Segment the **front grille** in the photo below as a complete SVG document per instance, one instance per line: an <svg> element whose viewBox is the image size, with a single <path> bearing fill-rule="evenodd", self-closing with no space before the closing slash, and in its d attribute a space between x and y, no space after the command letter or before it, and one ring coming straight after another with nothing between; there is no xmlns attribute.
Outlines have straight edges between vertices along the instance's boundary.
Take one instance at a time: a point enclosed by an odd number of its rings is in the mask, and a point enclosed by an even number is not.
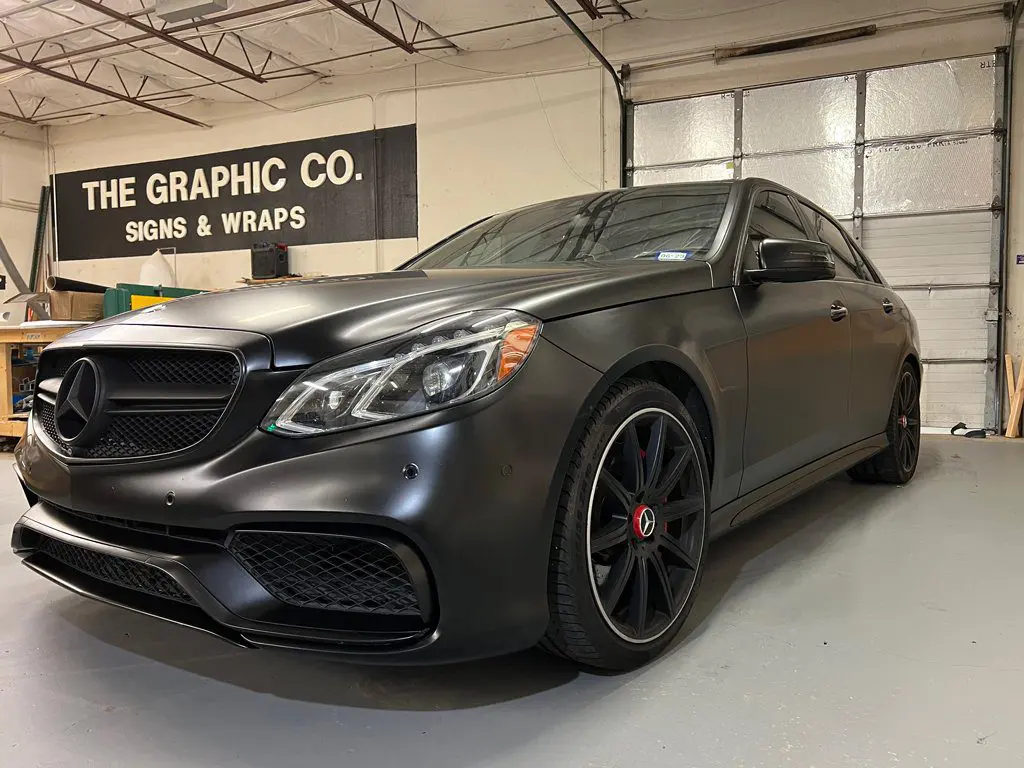
<svg viewBox="0 0 1024 768"><path fill-rule="evenodd" d="M146 414L138 415L117 415L112 417L108 428L96 444L87 449L84 458L130 458L178 451L197 443L210 433L220 417L220 412L200 412L195 413Z"/></svg>
<svg viewBox="0 0 1024 768"><path fill-rule="evenodd" d="M365 539L302 533L240 531L235 534L229 544L229 550L247 571L275 598L292 606L325 610L358 612L380 615L419 616L420 608L409 573L400 559L391 549L379 543Z"/></svg>
<svg viewBox="0 0 1024 768"><path fill-rule="evenodd" d="M70 568L94 578L116 586L183 603L194 604L193 600L177 582L162 570L142 563L72 545L50 537L42 536L36 551Z"/></svg>
<svg viewBox="0 0 1024 768"><path fill-rule="evenodd" d="M172 383L207 386L235 387L239 372L237 362L232 356L222 354L211 357L209 353L197 354L192 353L152 354L146 356L131 358L128 362L129 367L138 381L161 384Z"/></svg>
<svg viewBox="0 0 1024 768"><path fill-rule="evenodd" d="M56 428L54 417L54 405L51 403L41 398L35 398L33 405L33 409L44 431L47 435L60 449L66 455L70 453L70 446L60 438Z"/></svg>
<svg viewBox="0 0 1024 768"><path fill-rule="evenodd" d="M40 427L62 454L81 459L135 459L173 453L196 445L209 435L220 420L239 381L241 369L235 356L227 352L212 350L114 349L60 349L44 352L40 359L39 381L62 377L75 360L87 355L96 363L104 378L107 420L104 429L87 444L74 448L61 438L56 425L53 395L38 391L34 406Z"/></svg>
<svg viewBox="0 0 1024 768"><path fill-rule="evenodd" d="M39 379L63 376L72 363L84 356L98 356L127 367L135 381L142 383L165 384L184 384L233 388L238 381L239 367L236 358L229 353L212 350L179 350L116 348L98 350L64 349L45 351L40 360Z"/></svg>

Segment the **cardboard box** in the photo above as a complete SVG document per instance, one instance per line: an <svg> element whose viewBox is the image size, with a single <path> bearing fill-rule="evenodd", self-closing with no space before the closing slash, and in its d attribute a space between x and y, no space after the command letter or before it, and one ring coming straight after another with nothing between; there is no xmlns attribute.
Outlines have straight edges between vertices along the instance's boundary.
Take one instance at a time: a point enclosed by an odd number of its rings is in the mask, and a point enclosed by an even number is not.
<svg viewBox="0 0 1024 768"><path fill-rule="evenodd" d="M103 304L104 294L72 291L50 291L49 296L49 311L51 320L95 321L103 318Z"/></svg>

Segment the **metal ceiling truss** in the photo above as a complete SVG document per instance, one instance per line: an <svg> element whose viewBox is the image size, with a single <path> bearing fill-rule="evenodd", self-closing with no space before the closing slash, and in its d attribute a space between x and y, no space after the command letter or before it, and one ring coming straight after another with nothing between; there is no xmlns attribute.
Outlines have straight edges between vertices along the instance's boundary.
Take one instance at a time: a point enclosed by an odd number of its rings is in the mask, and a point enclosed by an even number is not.
<svg viewBox="0 0 1024 768"><path fill-rule="evenodd" d="M273 55L289 62L289 57L270 50L237 31L217 29L218 25L234 20L266 14L296 6L309 5L309 9L288 17L293 18L338 10L405 52L417 53L433 50L463 50L454 40L458 37L557 18L553 16L521 20L444 36L391 0L323 0L326 6L307 0L276 0L262 5L157 28L137 20L152 14L152 7L124 15L139 23L130 25L147 30L136 35L119 38L99 28L116 23L129 23L116 18L94 22L54 35L0 46L0 61L11 65L0 69L0 75L25 69L83 87L106 96L108 101L39 114L41 101L27 117L0 113L0 118L32 122L92 115L91 110L120 101L195 125L206 127L203 123L159 107L155 102L191 95L197 90L214 86L224 87L257 102L262 100L231 87L231 83L258 78L267 81L318 73L315 67L380 52L380 48L340 55L268 71ZM194 86L173 87L156 77L136 72L144 81L160 83L166 88L141 98L141 90L123 95L114 91L45 66L59 62L63 66L93 62L90 74L102 58L132 51L144 52L169 65L183 69L208 82ZM225 36L234 36L251 70L238 67L242 74L216 80L147 50L166 43L156 32L171 35L186 32L171 45L188 42L184 38L198 41L202 52L215 57ZM39 57L42 45L87 29L97 29L110 40L94 45ZM614 15L626 19L633 17L625 7L639 0L583 0L575 14L589 13L582 3L591 4L599 16ZM34 57L25 60L8 54L38 44ZM18 8L16 12L47 5L54 0L36 0ZM5 26L3 20L13 13L3 12L0 16L0 26ZM204 39L213 36L219 38L212 45ZM76 21L60 11L55 11L60 17ZM253 48L262 52L258 58L251 55ZM132 69L117 64L125 73Z"/></svg>
<svg viewBox="0 0 1024 768"><path fill-rule="evenodd" d="M425 23L400 7L394 0L377 0L356 5L348 3L343 0L324 0L329 4L362 25L366 27L408 54L416 54L415 43L422 32L428 32L433 38L444 41L452 48L458 51L459 47ZM411 34L406 28L411 27Z"/></svg>
<svg viewBox="0 0 1024 768"><path fill-rule="evenodd" d="M180 69L213 85L217 85L257 102L261 100L233 87L226 82L214 79L179 62L166 59L145 48L166 44L185 50L250 80L265 83L263 76L274 54L252 41L244 41L236 32L222 32L211 51L205 39L200 39L202 49L171 36L170 32L179 29L196 29L200 24L192 22L169 28L157 29L138 20L135 16L148 15L152 9L146 9L131 16L108 9L93 0L82 0L81 4L110 18L90 25L82 25L70 32L80 31L87 26L110 38L109 42L92 47L106 49L123 47L145 53L165 64ZM124 101L191 124L206 127L202 123L161 108L144 107L147 103L139 99L142 90L149 81L157 82L181 96L190 89L172 89L169 84L145 72L139 72L120 64L110 63L125 92L125 96L88 81L103 55L84 60L75 58L84 49L70 50L53 40L64 35L33 40L38 46L30 59L12 57L2 52L0 59L15 65L0 70L0 74L26 69L62 80L108 96L115 101ZM234 37L250 67L250 71L215 56L227 35ZM299 4L304 0L292 0L223 15L202 22L213 24L228 17L235 18ZM119 38L99 27L120 23L144 30L143 34L130 38ZM131 93L121 76L121 71L130 72L143 79L137 93ZM43 62L62 61L72 72L71 78L61 72L42 67ZM12 42L4 51L15 49L20 55L27 42L15 40L5 22L0 21ZM59 54L38 58L46 43L51 43L62 49ZM74 66L92 60L92 67L83 79ZM78 21L61 11L48 8L52 13L71 21ZM140 46L132 42L154 39L152 46ZM262 53L255 61L250 54L251 47Z"/></svg>
<svg viewBox="0 0 1024 768"><path fill-rule="evenodd" d="M148 25L131 16L107 7L95 0L75 0L76 3L82 6L139 30L149 36L154 37L168 44L190 53L235 73L259 83L266 83L264 79L252 69L247 70L217 56L213 53L176 38L165 31Z"/></svg>
<svg viewBox="0 0 1024 768"><path fill-rule="evenodd" d="M88 78L95 69L95 64L84 80L53 69L48 69L32 62L18 59L7 54L0 54L0 60L36 73L54 78L69 84L77 86L138 107L200 127L210 127L200 121L175 113L153 104L141 100L129 93L127 87L122 95L103 86L88 82Z"/></svg>
<svg viewBox="0 0 1024 768"><path fill-rule="evenodd" d="M169 34L196 29L242 18L295 6L311 3L313 0L279 0L269 4L227 13L170 26L163 27L162 31ZM71 59L124 46L128 46L151 39L150 34L140 34L129 37L119 38L111 36L112 40L33 60L37 63L46 64L58 61L66 62ZM7 52L22 46L45 42L53 42L64 37L86 30L114 23L113 21L101 20L56 35L37 38L14 45L0 48L0 52ZM145 9L130 15L135 16L148 15L149 10ZM13 67L0 71L0 75L12 71Z"/></svg>
<svg viewBox="0 0 1024 768"><path fill-rule="evenodd" d="M579 5L591 20L596 20L602 18L606 15L618 15L628 19L633 17L631 15L618 0L609 0L603 7L600 0L576 0Z"/></svg>

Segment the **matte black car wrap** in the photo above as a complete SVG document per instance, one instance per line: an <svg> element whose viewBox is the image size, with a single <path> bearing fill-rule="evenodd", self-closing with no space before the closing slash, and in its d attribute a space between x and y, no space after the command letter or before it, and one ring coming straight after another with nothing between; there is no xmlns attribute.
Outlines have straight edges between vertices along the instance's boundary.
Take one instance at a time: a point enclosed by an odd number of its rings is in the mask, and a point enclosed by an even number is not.
<svg viewBox="0 0 1024 768"><path fill-rule="evenodd" d="M431 260L448 259L443 242L395 272L297 281L195 296L101 321L50 345L41 357L35 411L14 463L31 507L14 528L13 548L29 567L75 592L215 634L236 644L329 651L374 662L424 663L481 657L524 648L540 642L584 663L605 664L556 633L561 538L578 463L596 435L595 414L614 413L614 396L642 398L644 381L659 388L680 440L694 432L708 487L704 505L713 537L844 469L888 480L888 454L917 448L916 391L901 393L907 369L921 382L916 327L908 310L853 241L846 241L857 275L795 279L829 248L823 227L836 223L795 194L764 180L620 190L549 204L577 211L569 227L610 227L621 199L703 195L719 206L686 231L694 250L659 243L653 251L602 260L574 241L578 259L432 267ZM538 333L521 364L491 388L442 408L421 401L397 416L318 432L288 434L267 417L277 402L327 362L340 368L385 354L401 360L417 332L465 312L510 311ZM806 235L780 247L757 227L781 197L801 214L790 223ZM777 247L791 258L773 278L766 249ZM644 504L626 524L649 526ZM651 242L647 222L627 224ZM499 260L518 240L493 246ZM542 246L559 255L567 238ZM667 627L686 618L665 609Z"/></svg>

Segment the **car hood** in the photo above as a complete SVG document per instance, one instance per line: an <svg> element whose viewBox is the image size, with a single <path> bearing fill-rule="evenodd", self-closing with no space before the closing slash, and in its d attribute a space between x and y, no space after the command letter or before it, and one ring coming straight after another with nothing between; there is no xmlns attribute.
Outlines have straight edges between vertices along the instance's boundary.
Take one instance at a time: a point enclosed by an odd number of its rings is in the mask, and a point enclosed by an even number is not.
<svg viewBox="0 0 1024 768"><path fill-rule="evenodd" d="M370 274L281 282L197 295L109 318L91 326L122 325L237 330L258 333L271 339L275 367L304 365L406 332L433 320L471 309L517 309L546 321L605 307L712 287L711 271L703 261L677 264L638 264L625 267L565 266L548 268L407 270Z"/></svg>

